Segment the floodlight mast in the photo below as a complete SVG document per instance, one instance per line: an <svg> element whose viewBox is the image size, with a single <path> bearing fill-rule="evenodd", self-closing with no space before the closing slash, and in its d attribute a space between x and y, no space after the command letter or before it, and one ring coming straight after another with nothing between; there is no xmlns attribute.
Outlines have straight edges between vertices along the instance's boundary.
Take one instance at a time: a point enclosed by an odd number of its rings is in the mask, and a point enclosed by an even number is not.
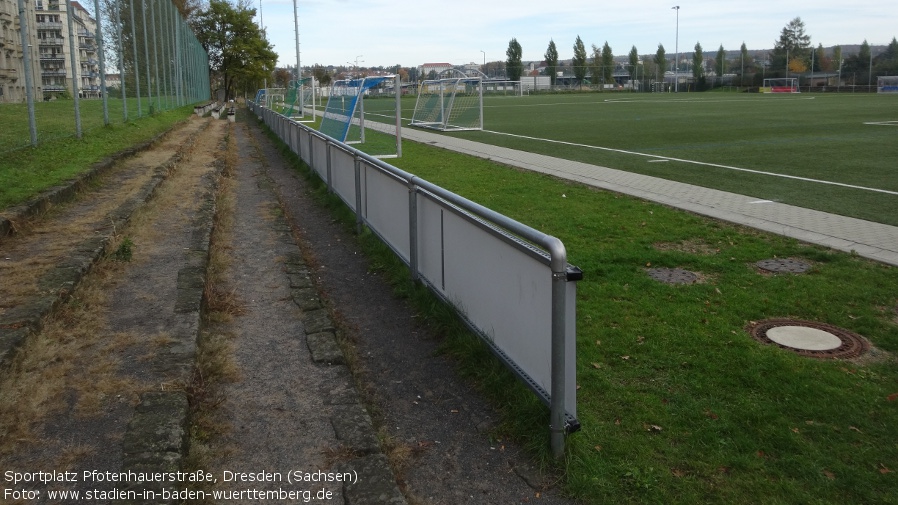
<svg viewBox="0 0 898 505"><path fill-rule="evenodd" d="M675 44L676 58L674 66L675 70L675 92L678 92L678 65L679 61L678 42L678 17L680 6L678 5L671 8L676 11L676 33Z"/></svg>

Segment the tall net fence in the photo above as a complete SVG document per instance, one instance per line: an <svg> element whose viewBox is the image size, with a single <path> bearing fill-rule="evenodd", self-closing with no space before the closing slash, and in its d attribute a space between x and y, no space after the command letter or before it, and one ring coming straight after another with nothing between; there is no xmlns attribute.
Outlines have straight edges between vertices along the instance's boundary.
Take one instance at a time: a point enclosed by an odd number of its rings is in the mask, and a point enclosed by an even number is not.
<svg viewBox="0 0 898 505"><path fill-rule="evenodd" d="M177 6L170 0L89 0L81 3L69 0L0 0L0 125L0 153L65 137L80 137L105 125L120 124L165 111L210 100L209 57Z"/></svg>

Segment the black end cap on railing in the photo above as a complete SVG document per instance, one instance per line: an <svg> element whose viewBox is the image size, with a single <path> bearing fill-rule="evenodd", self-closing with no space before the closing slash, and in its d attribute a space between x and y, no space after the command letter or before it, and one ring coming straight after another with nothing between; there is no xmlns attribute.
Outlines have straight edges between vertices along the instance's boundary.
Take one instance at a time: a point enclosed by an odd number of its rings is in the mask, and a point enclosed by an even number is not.
<svg viewBox="0 0 898 505"><path fill-rule="evenodd" d="M572 434L578 431L580 431L581 427L579 420L575 418L568 413L566 413L565 418L566 416L564 429L567 434Z"/></svg>
<svg viewBox="0 0 898 505"><path fill-rule="evenodd" d="M566 270L566 281L578 281L583 280L583 271L579 267L573 266L568 266Z"/></svg>

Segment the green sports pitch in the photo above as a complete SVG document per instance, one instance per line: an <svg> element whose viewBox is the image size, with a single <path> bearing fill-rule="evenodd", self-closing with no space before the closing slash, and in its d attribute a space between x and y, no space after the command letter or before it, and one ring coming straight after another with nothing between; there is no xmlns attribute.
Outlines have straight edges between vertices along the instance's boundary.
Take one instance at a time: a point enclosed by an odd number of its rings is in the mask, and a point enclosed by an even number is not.
<svg viewBox="0 0 898 505"><path fill-rule="evenodd" d="M772 94L738 93L665 93L651 94L596 92L521 96L487 96L484 100L484 130L450 133L471 140L658 177L892 225L898 225L898 95L835 93ZM403 117L411 117L414 100L403 101Z"/></svg>

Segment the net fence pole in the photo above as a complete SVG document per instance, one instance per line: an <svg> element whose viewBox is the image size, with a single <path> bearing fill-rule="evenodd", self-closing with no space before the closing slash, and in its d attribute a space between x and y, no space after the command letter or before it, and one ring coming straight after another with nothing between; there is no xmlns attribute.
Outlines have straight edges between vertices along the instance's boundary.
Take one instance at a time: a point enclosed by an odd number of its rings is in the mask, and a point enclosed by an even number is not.
<svg viewBox="0 0 898 505"><path fill-rule="evenodd" d="M175 80L176 90L176 95L178 106L184 105L183 97L182 68L181 60L182 48L180 24L177 13L173 12L172 14L174 18L173 30L175 35L175 72L177 76Z"/></svg>
<svg viewBox="0 0 898 505"><path fill-rule="evenodd" d="M164 36L163 38L165 42L163 46L163 75L165 87L166 107L169 111L173 108L171 102L170 59L171 54L170 49L171 37L168 29L170 24L166 22L167 14L167 9L171 7L171 2L162 1L162 10L160 13L160 23Z"/></svg>
<svg viewBox="0 0 898 505"><path fill-rule="evenodd" d="M108 96L106 88L105 51L105 40L103 36L103 28L101 18L100 4L99 0L94 0L94 6L97 25L97 30L96 35L98 47L98 61L100 77L100 90L102 102L104 125L110 125L108 102Z"/></svg>
<svg viewBox="0 0 898 505"><path fill-rule="evenodd" d="M157 112L161 109L160 92L159 63L159 50L158 33L156 23L156 17L155 0L149 0L151 23L153 38L153 62L155 78L156 96L156 108Z"/></svg>
<svg viewBox="0 0 898 505"><path fill-rule="evenodd" d="M120 77L120 86L122 105L123 122L128 122L128 112L126 92L126 80L125 75L124 52L123 48L124 46L123 39L121 13L121 6L119 3L115 3L116 29L118 48L118 61Z"/></svg>
<svg viewBox="0 0 898 505"><path fill-rule="evenodd" d="M32 146L36 146L38 142L35 112L34 93L31 56L28 47L28 35L26 13L24 0L18 0L18 9L20 29L20 35L23 52L23 69L25 74L26 90L26 98L29 120L30 141Z"/></svg>
<svg viewBox="0 0 898 505"><path fill-rule="evenodd" d="M82 138L82 134L80 110L79 91L78 80L80 75L76 66L76 50L75 39L76 35L74 29L74 10L70 1L66 3L67 24L69 33L70 61L72 80L72 88L74 104L75 124L75 134L78 139Z"/></svg>
<svg viewBox="0 0 898 505"><path fill-rule="evenodd" d="M146 86L149 110L149 114L152 115L154 111L152 91L152 76L150 70L149 51L148 42L146 14L146 3L142 1L141 6L144 52L146 76Z"/></svg>
<svg viewBox="0 0 898 505"><path fill-rule="evenodd" d="M131 34L131 38L133 53L133 61L132 65L134 74L135 84L135 91L137 100L138 112L138 117L142 117L142 104L140 88L139 66L136 31L136 26L134 18L134 0L129 0L130 8Z"/></svg>

